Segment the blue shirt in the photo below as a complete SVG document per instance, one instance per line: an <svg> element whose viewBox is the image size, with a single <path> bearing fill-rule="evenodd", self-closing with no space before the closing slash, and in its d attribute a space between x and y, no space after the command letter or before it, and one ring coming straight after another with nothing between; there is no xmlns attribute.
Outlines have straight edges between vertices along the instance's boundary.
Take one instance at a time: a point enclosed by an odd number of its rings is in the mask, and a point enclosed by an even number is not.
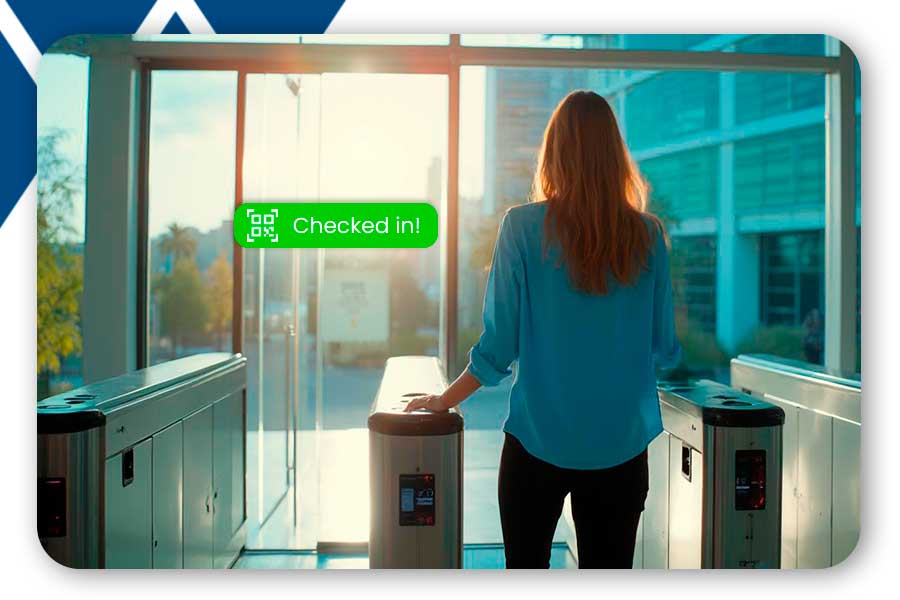
<svg viewBox="0 0 900 600"><path fill-rule="evenodd" d="M510 209L502 220L485 293L482 336L470 352L469 371L483 386L494 386L512 373L511 364L517 360L516 376L510 394L510 407L504 430L517 438L529 453L560 468L595 469L617 466L642 452L662 430L655 375L656 369L676 366L681 350L676 338L668 252L663 234L651 231L655 238L646 268L631 285L621 285L609 274L606 295L591 295L572 288L566 266L558 264L561 251L556 243L544 255L544 231L545 203L533 203Z"/></svg>

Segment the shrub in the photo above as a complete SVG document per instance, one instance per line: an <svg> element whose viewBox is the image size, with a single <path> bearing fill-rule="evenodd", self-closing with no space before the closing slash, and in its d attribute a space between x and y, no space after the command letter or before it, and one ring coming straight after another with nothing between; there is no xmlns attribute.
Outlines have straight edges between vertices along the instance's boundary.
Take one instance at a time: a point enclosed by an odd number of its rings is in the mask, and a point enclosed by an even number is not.
<svg viewBox="0 0 900 600"><path fill-rule="evenodd" d="M758 353L775 355L784 358L800 360L806 360L803 341L804 333L802 327L783 325L761 326L743 342L738 346L739 353Z"/></svg>

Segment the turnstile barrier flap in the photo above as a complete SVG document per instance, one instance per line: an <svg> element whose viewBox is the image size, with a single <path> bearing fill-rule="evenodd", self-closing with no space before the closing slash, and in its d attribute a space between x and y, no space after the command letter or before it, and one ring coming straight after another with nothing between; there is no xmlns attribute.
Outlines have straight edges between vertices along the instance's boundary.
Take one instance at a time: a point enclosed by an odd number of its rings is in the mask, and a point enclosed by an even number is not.
<svg viewBox="0 0 900 600"><path fill-rule="evenodd" d="M132 407L138 400L150 398L155 392L169 388L181 382L191 380L243 363L247 360L239 354L221 353L205 353L177 359L93 383L40 400L37 404L38 434L76 433L104 425L110 413Z"/></svg>

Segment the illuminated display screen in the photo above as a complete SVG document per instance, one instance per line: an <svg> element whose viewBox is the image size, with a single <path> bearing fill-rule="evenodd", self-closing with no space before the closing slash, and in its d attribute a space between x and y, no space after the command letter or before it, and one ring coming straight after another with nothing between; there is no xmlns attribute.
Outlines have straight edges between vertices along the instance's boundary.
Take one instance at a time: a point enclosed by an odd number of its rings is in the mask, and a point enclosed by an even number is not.
<svg viewBox="0 0 900 600"><path fill-rule="evenodd" d="M66 514L66 483L64 478L38 478L37 502L38 520L38 534L40 538L65 537L67 533Z"/></svg>
<svg viewBox="0 0 900 600"><path fill-rule="evenodd" d="M433 474L400 474L399 479L399 526L435 526L435 479Z"/></svg>
<svg viewBox="0 0 900 600"><path fill-rule="evenodd" d="M735 456L735 510L764 510L766 505L766 455L765 450L737 450Z"/></svg>

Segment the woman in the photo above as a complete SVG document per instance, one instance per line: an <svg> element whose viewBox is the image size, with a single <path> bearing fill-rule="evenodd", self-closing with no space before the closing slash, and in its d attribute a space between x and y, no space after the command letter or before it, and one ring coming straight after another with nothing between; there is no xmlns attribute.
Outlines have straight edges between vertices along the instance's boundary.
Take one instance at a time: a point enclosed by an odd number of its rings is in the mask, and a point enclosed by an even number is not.
<svg viewBox="0 0 900 600"><path fill-rule="evenodd" d="M580 568L630 568L638 523L648 490L647 446L662 430L654 370L676 366L680 351L675 332L667 243L660 220L645 212L646 185L629 155L608 102L592 91L571 92L555 110L546 129L535 178L532 203L510 209L502 220L485 293L483 334L471 351L468 367L442 395L414 398L407 410L443 411L459 404L483 385L493 386L512 373L509 365L518 360L499 470L499 501L507 568L548 568L554 532L566 495L570 493Z"/></svg>

